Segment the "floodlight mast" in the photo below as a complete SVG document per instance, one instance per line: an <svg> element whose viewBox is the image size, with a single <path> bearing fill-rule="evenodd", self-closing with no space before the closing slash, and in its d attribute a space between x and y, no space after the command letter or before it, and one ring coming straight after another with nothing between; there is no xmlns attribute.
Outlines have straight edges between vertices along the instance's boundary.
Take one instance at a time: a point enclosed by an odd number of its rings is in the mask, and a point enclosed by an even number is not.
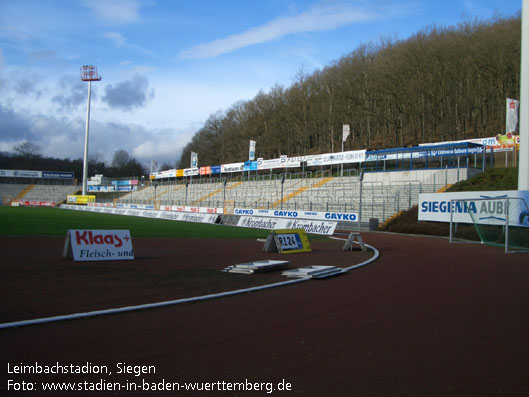
<svg viewBox="0 0 529 397"><path fill-rule="evenodd" d="M89 126L90 111L91 89L91 81L100 81L102 77L98 76L97 67L90 65L86 65L81 67L81 81L88 81L88 96L87 105L86 128L85 135L84 154L83 167L82 190L82 195L86 195L87 178L88 170L88 148Z"/></svg>

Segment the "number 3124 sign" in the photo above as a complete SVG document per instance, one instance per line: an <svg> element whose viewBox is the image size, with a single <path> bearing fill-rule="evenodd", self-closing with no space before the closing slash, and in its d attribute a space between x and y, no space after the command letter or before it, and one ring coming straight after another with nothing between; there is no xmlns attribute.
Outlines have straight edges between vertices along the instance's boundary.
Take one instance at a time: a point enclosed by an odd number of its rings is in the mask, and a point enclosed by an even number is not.
<svg viewBox="0 0 529 397"><path fill-rule="evenodd" d="M290 253L309 252L311 251L310 245L304 229L278 229L271 231L267 243L265 245L265 251L270 252ZM269 249L266 249L267 245Z"/></svg>

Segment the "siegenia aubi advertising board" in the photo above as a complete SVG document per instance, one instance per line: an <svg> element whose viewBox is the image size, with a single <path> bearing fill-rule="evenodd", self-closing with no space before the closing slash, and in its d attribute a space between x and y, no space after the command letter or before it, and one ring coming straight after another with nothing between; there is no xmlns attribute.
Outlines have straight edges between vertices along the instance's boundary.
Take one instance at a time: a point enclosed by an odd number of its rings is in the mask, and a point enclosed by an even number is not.
<svg viewBox="0 0 529 397"><path fill-rule="evenodd" d="M473 223L473 219L478 223L504 225L508 216L510 226L529 226L529 191L486 191L480 192L434 193L419 195L418 221L427 221L450 222L450 218L457 223Z"/></svg>

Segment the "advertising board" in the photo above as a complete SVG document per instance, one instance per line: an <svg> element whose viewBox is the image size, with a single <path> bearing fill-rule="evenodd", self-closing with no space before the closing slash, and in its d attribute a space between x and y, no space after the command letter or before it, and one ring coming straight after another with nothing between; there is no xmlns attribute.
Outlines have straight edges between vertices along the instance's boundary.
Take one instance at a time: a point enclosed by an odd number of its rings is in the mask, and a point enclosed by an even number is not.
<svg viewBox="0 0 529 397"><path fill-rule="evenodd" d="M155 210L153 205L124 205L118 204L117 208L94 206L81 206L65 204L60 207L66 209L80 210L129 216L133 216L160 219L189 222L208 223L212 224L217 223L219 217L219 213L205 212L185 212L163 211Z"/></svg>
<svg viewBox="0 0 529 397"><path fill-rule="evenodd" d="M96 196L92 195L67 195L67 202L68 204L72 204L85 205L90 202L95 202Z"/></svg>
<svg viewBox="0 0 529 397"><path fill-rule="evenodd" d="M419 195L419 200L418 221L426 221L449 222L452 212L453 222L460 223L473 223L470 211L477 215L473 218L479 223L504 225L506 221L507 211L509 216L509 224L514 224L518 226L529 226L529 213L527 209L527 203L529 203L529 191L486 191L482 192L429 193ZM509 197L509 209L506 205L506 198Z"/></svg>
<svg viewBox="0 0 529 397"><path fill-rule="evenodd" d="M68 230L63 253L63 257L69 257L76 261L98 261L121 260L130 260L134 259L134 254L129 230Z"/></svg>
<svg viewBox="0 0 529 397"><path fill-rule="evenodd" d="M241 216L236 226L243 227L272 230L275 229L304 229L306 233L328 235L332 235L336 227L336 222L321 221L315 220L292 219L282 218L252 217L250 216Z"/></svg>
<svg viewBox="0 0 529 397"><path fill-rule="evenodd" d="M358 219L358 214L356 213L325 212L321 211L312 211L272 210L260 209L234 208L234 215L253 216L276 217L282 218L301 219L323 220L330 221L335 221L356 222Z"/></svg>
<svg viewBox="0 0 529 397"><path fill-rule="evenodd" d="M8 170L2 169L0 172L0 177L28 178L58 179L63 180L70 180L74 179L74 172L43 171L21 170Z"/></svg>
<svg viewBox="0 0 529 397"><path fill-rule="evenodd" d="M244 167L244 163L242 162L238 163L234 163L221 165L221 173L228 173L239 172L243 171Z"/></svg>
<svg viewBox="0 0 529 397"><path fill-rule="evenodd" d="M160 207L161 212L162 211L187 212L194 213L217 214L223 214L223 208L215 207L200 207L186 206L168 205L164 205Z"/></svg>

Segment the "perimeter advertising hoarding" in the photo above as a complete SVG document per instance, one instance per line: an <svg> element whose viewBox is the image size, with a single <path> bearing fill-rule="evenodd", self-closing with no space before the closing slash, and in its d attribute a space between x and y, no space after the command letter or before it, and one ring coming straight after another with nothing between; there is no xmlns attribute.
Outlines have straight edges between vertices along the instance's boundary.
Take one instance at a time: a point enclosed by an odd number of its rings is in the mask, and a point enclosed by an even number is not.
<svg viewBox="0 0 529 397"><path fill-rule="evenodd" d="M115 205L111 202L95 202L93 203L88 203L87 206L98 207L112 207Z"/></svg>
<svg viewBox="0 0 529 397"><path fill-rule="evenodd" d="M57 204L55 202L47 201L24 200L22 201L13 201L10 206L26 206L45 207L55 207Z"/></svg>
<svg viewBox="0 0 529 397"><path fill-rule="evenodd" d="M98 186L92 185L88 185L87 188L88 192L112 192L116 191L116 190L115 186L111 186L101 185L102 186L96 185Z"/></svg>
<svg viewBox="0 0 529 397"><path fill-rule="evenodd" d="M221 165L221 173L225 173L242 172L244 169L244 163L242 162L238 163L225 164Z"/></svg>
<svg viewBox="0 0 529 397"><path fill-rule="evenodd" d="M10 177L31 178L41 178L42 176L42 172L40 171L18 170L0 170L0 177Z"/></svg>
<svg viewBox="0 0 529 397"><path fill-rule="evenodd" d="M174 169L172 169L170 170L160 171L153 173L150 174L150 179L155 179L168 178L180 176L178 174L178 170Z"/></svg>
<svg viewBox="0 0 529 397"><path fill-rule="evenodd" d="M42 178L55 179L74 179L74 173L72 172L63 172L47 171L43 171L42 174Z"/></svg>
<svg viewBox="0 0 529 397"><path fill-rule="evenodd" d="M241 216L236 226L250 228L271 230L278 229L304 229L306 233L328 235L332 235L336 227L336 222L297 219L279 218L253 217L249 216Z"/></svg>
<svg viewBox="0 0 529 397"><path fill-rule="evenodd" d="M99 186L89 185L87 188L88 192L116 192L114 191L127 192L133 191L135 190L135 186L129 185L122 185L102 186L104 185Z"/></svg>
<svg viewBox="0 0 529 397"><path fill-rule="evenodd" d="M499 134L495 137L481 138L470 139L466 140L425 143L419 144L419 146L431 146L448 144L459 143L463 143L467 142L481 145L486 147L487 152L491 152L492 149L496 152L501 151L511 151L515 147L519 150L520 139L520 135L515 135L511 133L504 134Z"/></svg>
<svg viewBox="0 0 529 397"><path fill-rule="evenodd" d="M127 186L117 186L117 191L124 192L129 192L134 191L136 187L131 185Z"/></svg>
<svg viewBox="0 0 529 397"><path fill-rule="evenodd" d="M156 218L164 219L180 221L188 222L203 223L208 223L213 224L217 222L219 215L215 214L191 213L185 212L177 213L179 212L158 211L159 213Z"/></svg>
<svg viewBox="0 0 529 397"><path fill-rule="evenodd" d="M463 155L479 154L483 153L483 147L464 148L459 148L423 150L415 150L411 152L379 153L367 155L366 161L398 160L418 159L420 158L444 156Z"/></svg>
<svg viewBox="0 0 529 397"><path fill-rule="evenodd" d="M194 213L211 214L223 214L223 208L215 207L200 207L168 205L163 205L158 209L161 211L184 212ZM152 210L156 209L154 205L146 204L137 204L117 203L116 208L137 209ZM91 206L112 206L112 202L110 205L99 205L96 203L92 203Z"/></svg>
<svg viewBox="0 0 529 397"><path fill-rule="evenodd" d="M197 213L212 214L223 214L223 208L215 207L200 207L184 206L168 205L159 206L161 211L185 212Z"/></svg>
<svg viewBox="0 0 529 397"><path fill-rule="evenodd" d="M366 150L357 150L355 151L351 151L331 153L324 154L311 156L306 156L307 166L318 166L339 164L352 163L360 163L366 161Z"/></svg>
<svg viewBox="0 0 529 397"><path fill-rule="evenodd" d="M529 212L527 208L527 203L529 203L529 191L486 191L482 192L431 193L419 194L419 202L418 221L427 221L450 222L451 207L452 209L453 222L460 223L473 223L472 219L469 213L470 210L477 215L475 218L480 223L504 225L507 213L506 202L506 198L512 199L509 206L509 224L519 226L529 226ZM466 202L454 201L453 200L470 199ZM479 200L485 198L491 198L497 200Z"/></svg>
<svg viewBox="0 0 529 397"><path fill-rule="evenodd" d="M183 170L184 175L185 177L190 176L195 176L199 175L199 168L195 168L197 167L193 168L187 168Z"/></svg>
<svg viewBox="0 0 529 397"><path fill-rule="evenodd" d="M359 216L355 213L342 213L332 212L310 211L301 211L279 210L253 209L243 208L234 208L234 215L251 216L274 217L296 219L307 219L333 221L341 221L356 222Z"/></svg>
<svg viewBox="0 0 529 397"><path fill-rule="evenodd" d="M138 185L139 183L140 182L136 179L132 180L117 180L111 181L111 184L114 186L125 186Z"/></svg>
<svg viewBox="0 0 529 397"><path fill-rule="evenodd" d="M211 166L208 166L204 167L200 167L200 175L210 175L211 173Z"/></svg>
<svg viewBox="0 0 529 397"><path fill-rule="evenodd" d="M90 206L88 207L80 207L72 205L62 205L61 208L66 209L82 210L87 211L120 215L144 217L149 218L162 219L191 222L208 223L216 223L218 219L219 215L214 213L196 213L184 212L162 211L150 209L123 207L114 208Z"/></svg>
<svg viewBox="0 0 529 397"><path fill-rule="evenodd" d="M319 166L352 163L360 163L368 161L405 159L414 158L454 155L463 155L478 154L483 152L483 146L487 147L487 152L493 151L510 151L515 147L519 149L520 137L509 132L505 135L499 134L495 137L470 139L466 140L428 143L419 144L419 148L422 146L430 146L443 145L468 142L482 145L482 147L465 149L465 148L452 149L430 150L419 151L420 149L412 152L381 154L370 154L365 150L360 150L330 153L295 157L289 157L283 154L280 158L270 159L257 158L257 170L264 170L280 168L300 167L302 162L306 162L307 166ZM239 172L245 171L244 163L234 163L216 166L211 166L211 174ZM166 171L150 173L150 179L174 177L173 173L170 174ZM177 170L176 177L183 177L183 170ZM6 170L0 170L0 176L6 176L1 173Z"/></svg>
<svg viewBox="0 0 529 397"><path fill-rule="evenodd" d="M121 203L117 203L116 206L116 208L120 208L139 209L154 209L155 207L154 205L150 204L135 204Z"/></svg>
<svg viewBox="0 0 529 397"><path fill-rule="evenodd" d="M286 167L286 163L282 163L280 158L274 159L270 159L266 160L262 158L258 158L257 163L259 171L260 170L265 170L269 169L282 168Z"/></svg>
<svg viewBox="0 0 529 397"><path fill-rule="evenodd" d="M44 171L18 170L0 170L0 177L26 178L34 178L57 179L74 179L74 172L66 172Z"/></svg>
<svg viewBox="0 0 529 397"><path fill-rule="evenodd" d="M266 170L282 168L296 168L301 166L301 157L290 157L283 155L279 158L266 160L262 158L257 158L257 170Z"/></svg>
<svg viewBox="0 0 529 397"><path fill-rule="evenodd" d="M258 162L256 161L248 161L244 163L243 170L246 171L257 171L258 169Z"/></svg>

